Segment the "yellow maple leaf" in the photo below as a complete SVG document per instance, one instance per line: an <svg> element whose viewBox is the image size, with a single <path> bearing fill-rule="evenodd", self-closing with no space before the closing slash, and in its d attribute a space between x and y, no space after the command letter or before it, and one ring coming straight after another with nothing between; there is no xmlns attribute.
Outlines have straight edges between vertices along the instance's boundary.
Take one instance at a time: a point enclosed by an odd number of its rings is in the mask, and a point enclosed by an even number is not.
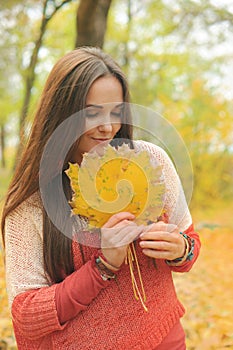
<svg viewBox="0 0 233 350"><path fill-rule="evenodd" d="M151 161L150 154L146 151L141 151L137 152L126 145L121 146L117 149L109 145L105 147L102 157L95 153L85 153L81 165L73 164L69 164L69 168L66 172L70 180L73 193L71 204L73 214L78 214L87 217L90 225L96 227L101 227L114 214L119 212L126 211L133 213L136 217L137 224L145 224L149 221L156 221L163 208L163 196L165 188L162 179L162 168Z"/></svg>

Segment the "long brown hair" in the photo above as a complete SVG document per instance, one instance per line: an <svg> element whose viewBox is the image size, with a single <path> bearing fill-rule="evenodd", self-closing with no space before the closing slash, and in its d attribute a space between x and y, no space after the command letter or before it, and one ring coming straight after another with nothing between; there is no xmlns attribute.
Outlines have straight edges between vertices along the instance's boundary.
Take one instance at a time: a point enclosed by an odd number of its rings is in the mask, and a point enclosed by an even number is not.
<svg viewBox="0 0 233 350"><path fill-rule="evenodd" d="M3 244L5 241L4 236L5 220L8 215L24 201L34 193L39 191L39 173L41 160L46 144L53 133L60 124L75 113L85 108L85 103L87 94L93 82L100 77L108 75L112 75L118 79L122 85L124 102L129 102L129 93L127 81L123 73L120 68L110 56L104 53L99 48L83 47L70 52L60 59L55 65L48 78L41 96L35 116L29 139L22 156L17 166L7 193L2 216L1 226L3 238ZM71 245L72 241L66 235L62 234L49 218L44 208L42 206L43 216L43 249L45 270L54 282L60 282L63 278L64 274L70 274L73 270L73 265L71 249ZM131 140L132 136L131 122L127 116L126 123L123 123L116 137ZM69 198L69 186L64 176L63 188ZM80 118L79 128L83 128L83 122Z"/></svg>

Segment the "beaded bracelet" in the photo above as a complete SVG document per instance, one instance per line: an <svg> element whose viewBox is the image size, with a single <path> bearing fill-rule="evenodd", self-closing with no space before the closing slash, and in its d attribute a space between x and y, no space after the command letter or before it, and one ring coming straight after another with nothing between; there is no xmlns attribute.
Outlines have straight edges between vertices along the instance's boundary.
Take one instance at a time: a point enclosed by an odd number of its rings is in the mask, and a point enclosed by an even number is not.
<svg viewBox="0 0 233 350"><path fill-rule="evenodd" d="M116 277L115 273L107 268L101 260L100 257L97 257L95 260L96 266L100 274L101 278L105 281L113 279L117 278Z"/></svg>
<svg viewBox="0 0 233 350"><path fill-rule="evenodd" d="M190 237L186 234L182 232L179 233L183 236L183 237L185 241L186 249L185 247L185 252L183 256L179 258L177 258L173 260L166 260L166 263L171 266L178 266L185 262L186 261L191 261L193 258L194 254L194 250L195 240Z"/></svg>

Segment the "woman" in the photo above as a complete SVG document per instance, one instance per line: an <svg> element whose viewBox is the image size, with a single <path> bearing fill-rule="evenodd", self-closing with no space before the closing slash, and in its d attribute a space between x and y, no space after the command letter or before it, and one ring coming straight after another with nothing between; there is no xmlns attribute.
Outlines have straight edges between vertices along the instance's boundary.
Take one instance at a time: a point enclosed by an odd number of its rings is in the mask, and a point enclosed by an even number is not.
<svg viewBox="0 0 233 350"><path fill-rule="evenodd" d="M2 229L5 246L7 286L15 335L19 349L100 349L146 349L164 349L181 350L185 349L185 337L180 322L185 310L176 297L171 271L185 272L191 268L199 253L200 243L198 236L194 231L190 214L187 207L179 179L170 160L164 151L157 146L141 141L132 142L132 135L130 115L122 110L122 106L129 101L129 94L126 80L118 65L107 55L97 48L80 48L69 53L57 62L49 76L38 107L28 144L16 170L7 195L2 218ZM101 249L79 243L71 238L70 213L64 212L53 196L42 193L59 193L56 180L61 172L65 195L69 200L71 191L64 171L67 167L68 161L81 163L84 152L89 152L94 146L125 139L132 148L145 149L162 165L166 187L165 208L167 220L157 222L145 227L137 226L131 213L123 212L113 215L101 229ZM86 113L80 113L77 130L73 127L66 129L65 139L73 138L75 132L78 136L78 140L74 142L67 155L64 164L57 163L56 172L48 166L42 170L42 191L40 191L40 165L48 143L57 128L72 115L85 109ZM147 299L148 312L134 299L128 267L124 263L129 243L136 240L135 244ZM47 201L54 203L60 221L69 223L62 226L56 225L46 211L43 204ZM86 227L84 218L78 217L77 221L82 230ZM68 146L58 141L56 145L61 153ZM110 227L114 236L114 245L110 244L112 236L109 232ZM48 160L53 158L53 152L47 152ZM156 258L156 267L149 263ZM54 191L50 192L50 184Z"/></svg>

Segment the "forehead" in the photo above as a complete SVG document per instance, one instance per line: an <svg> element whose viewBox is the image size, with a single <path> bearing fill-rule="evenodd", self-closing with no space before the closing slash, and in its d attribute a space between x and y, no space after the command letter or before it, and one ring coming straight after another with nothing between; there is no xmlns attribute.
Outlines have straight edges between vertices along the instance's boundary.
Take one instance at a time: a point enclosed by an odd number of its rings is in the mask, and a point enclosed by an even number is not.
<svg viewBox="0 0 233 350"><path fill-rule="evenodd" d="M123 91L122 86L118 79L113 76L109 75L110 76L106 76L98 78L91 86L88 92L86 100L86 105L95 104L103 104L115 102L123 102Z"/></svg>

